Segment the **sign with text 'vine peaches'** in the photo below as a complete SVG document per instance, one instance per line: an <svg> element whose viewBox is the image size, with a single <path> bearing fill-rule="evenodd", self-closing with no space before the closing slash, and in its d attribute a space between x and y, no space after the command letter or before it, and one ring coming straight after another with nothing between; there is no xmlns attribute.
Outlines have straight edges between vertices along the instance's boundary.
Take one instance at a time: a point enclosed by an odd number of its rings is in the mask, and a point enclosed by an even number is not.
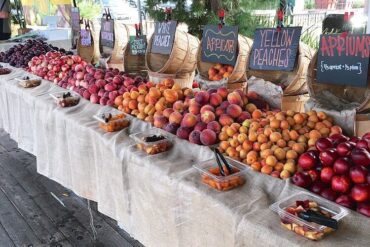
<svg viewBox="0 0 370 247"><path fill-rule="evenodd" d="M177 24L177 21L164 21L162 22L157 22L155 25L155 29L152 40L152 45L151 52L154 53L162 54L166 55L171 54L172 49L175 37Z"/></svg>
<svg viewBox="0 0 370 247"><path fill-rule="evenodd" d="M204 62L218 63L231 65L234 66L236 62L237 55L238 41L238 26L224 26L221 28L217 25L206 25L203 30L202 43L202 49L201 60Z"/></svg>

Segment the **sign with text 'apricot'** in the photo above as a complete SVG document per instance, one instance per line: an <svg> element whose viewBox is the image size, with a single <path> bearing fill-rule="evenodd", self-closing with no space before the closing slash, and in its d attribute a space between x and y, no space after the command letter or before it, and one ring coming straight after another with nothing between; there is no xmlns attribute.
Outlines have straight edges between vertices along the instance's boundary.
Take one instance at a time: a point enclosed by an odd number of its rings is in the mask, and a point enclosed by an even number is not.
<svg viewBox="0 0 370 247"><path fill-rule="evenodd" d="M157 22L155 25L155 29L152 40L152 45L151 52L153 53L157 53L167 55L171 53L174 41L176 30L177 25L177 21L165 21L163 22Z"/></svg>
<svg viewBox="0 0 370 247"><path fill-rule="evenodd" d="M224 26L220 28L218 25L206 25L203 30L202 43L202 49L201 60L204 62L218 63L231 65L234 66L236 62L237 55L238 41L238 26Z"/></svg>
<svg viewBox="0 0 370 247"><path fill-rule="evenodd" d="M264 70L287 71L293 71L296 63L297 58L302 27L289 27L287 28L282 28L279 30L276 28L262 28L256 30L249 64L249 68L253 70Z"/></svg>
<svg viewBox="0 0 370 247"><path fill-rule="evenodd" d="M333 34L328 35L321 35L320 40L320 46L318 51L317 70L317 81L320 83L325 83L358 87L366 87L368 83L369 60L370 56L370 34L349 35Z"/></svg>

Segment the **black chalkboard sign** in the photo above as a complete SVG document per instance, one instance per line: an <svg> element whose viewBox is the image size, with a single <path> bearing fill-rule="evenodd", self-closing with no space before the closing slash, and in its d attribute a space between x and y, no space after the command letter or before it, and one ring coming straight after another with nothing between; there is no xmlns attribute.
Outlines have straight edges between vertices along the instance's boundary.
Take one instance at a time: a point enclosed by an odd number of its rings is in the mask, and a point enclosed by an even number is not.
<svg viewBox="0 0 370 247"><path fill-rule="evenodd" d="M80 33L80 42L83 47L88 47L92 45L92 39L90 30L84 29L82 29Z"/></svg>
<svg viewBox="0 0 370 247"><path fill-rule="evenodd" d="M256 29L249 64L249 68L253 70L265 70L288 71L293 71L295 66L298 53L300 36L301 36L302 27L289 27L287 28L282 28L279 30L276 28L262 28Z"/></svg>
<svg viewBox="0 0 370 247"><path fill-rule="evenodd" d="M136 36L130 36L130 44L129 42L130 50L130 54L135 56L138 55L145 55L147 47L147 42L146 35L142 35L138 37Z"/></svg>
<svg viewBox="0 0 370 247"><path fill-rule="evenodd" d="M155 26L155 30L153 35L151 52L154 53L164 54L167 55L171 53L174 40L176 31L177 23L177 21L167 21L163 22L156 22Z"/></svg>
<svg viewBox="0 0 370 247"><path fill-rule="evenodd" d="M370 49L370 34L348 35L344 36L340 34L328 34L326 35L321 35L320 40L320 46L317 58L317 82L322 83L326 83L340 85L346 85L356 87L366 87L367 85L369 65Z"/></svg>
<svg viewBox="0 0 370 247"><path fill-rule="evenodd" d="M201 60L205 62L217 63L226 64L234 66L236 62L237 55L238 39L238 26L224 26L220 29L218 25L206 25L203 30L202 43L202 49Z"/></svg>
<svg viewBox="0 0 370 247"><path fill-rule="evenodd" d="M114 25L114 21L115 20L111 19L102 18L101 22L100 41L101 46L105 47L114 48L115 38Z"/></svg>

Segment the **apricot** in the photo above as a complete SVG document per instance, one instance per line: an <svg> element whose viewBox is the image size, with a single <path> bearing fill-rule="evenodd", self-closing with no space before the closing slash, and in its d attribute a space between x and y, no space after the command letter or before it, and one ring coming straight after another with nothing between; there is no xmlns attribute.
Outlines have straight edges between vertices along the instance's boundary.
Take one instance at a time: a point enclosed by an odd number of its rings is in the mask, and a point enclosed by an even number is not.
<svg viewBox="0 0 370 247"><path fill-rule="evenodd" d="M259 134L257 138L257 141L262 144L262 143L266 143L268 140L267 136L263 134Z"/></svg>
<svg viewBox="0 0 370 247"><path fill-rule="evenodd" d="M287 170L282 170L280 173L280 178L285 179L291 178L290 177L290 172Z"/></svg>
<svg viewBox="0 0 370 247"><path fill-rule="evenodd" d="M291 174L294 174L296 170L296 167L294 163L290 162L286 162L284 165L283 169L287 171Z"/></svg>
<svg viewBox="0 0 370 247"><path fill-rule="evenodd" d="M246 141L248 137L245 133L240 133L237 138L237 139L240 144L244 143L244 141Z"/></svg>
<svg viewBox="0 0 370 247"><path fill-rule="evenodd" d="M335 134L342 134L342 130L340 126L336 125L335 125L331 127L330 130L330 135Z"/></svg>
<svg viewBox="0 0 370 247"><path fill-rule="evenodd" d="M281 172L283 169L284 164L280 162L279 162L274 166L274 170L277 171Z"/></svg>
<svg viewBox="0 0 370 247"><path fill-rule="evenodd" d="M283 139L281 139L276 142L277 146L282 148L285 147L286 147L286 141Z"/></svg>
<svg viewBox="0 0 370 247"><path fill-rule="evenodd" d="M303 154L305 151L304 145L300 143L295 143L294 145L293 143L292 150L293 150L297 152L299 154Z"/></svg>
<svg viewBox="0 0 370 247"><path fill-rule="evenodd" d="M250 125L249 130L251 130L255 131L260 128L260 124L257 122L252 122Z"/></svg>
<svg viewBox="0 0 370 247"><path fill-rule="evenodd" d="M290 148L294 147L293 146L296 142L292 140L290 141L288 141L287 146Z"/></svg>
<svg viewBox="0 0 370 247"><path fill-rule="evenodd" d="M280 121L285 120L285 116L284 112L278 112L275 116L276 119Z"/></svg>
<svg viewBox="0 0 370 247"><path fill-rule="evenodd" d="M252 146L253 146L253 150L258 151L262 150L260 148L261 144L257 142L254 142Z"/></svg>
<svg viewBox="0 0 370 247"><path fill-rule="evenodd" d="M282 120L280 123L280 128L283 129L289 129L290 127L290 125L288 121L286 120Z"/></svg>
<svg viewBox="0 0 370 247"><path fill-rule="evenodd" d="M333 125L331 122L326 119L321 122L328 128L331 128Z"/></svg>
<svg viewBox="0 0 370 247"><path fill-rule="evenodd" d="M260 154L261 158L265 158L264 159L268 157L269 156L273 155L273 151L270 149L266 149L261 151L260 150Z"/></svg>
<svg viewBox="0 0 370 247"><path fill-rule="evenodd" d="M229 137L226 132L221 132L218 137L219 139L219 140L223 141L227 141Z"/></svg>
<svg viewBox="0 0 370 247"><path fill-rule="evenodd" d="M295 141L296 140L299 138L299 135L297 131L295 130L291 130L289 133L290 139Z"/></svg>
<svg viewBox="0 0 370 247"><path fill-rule="evenodd" d="M319 130L320 133L323 137L327 137L330 133L330 129L328 128L322 128Z"/></svg>
<svg viewBox="0 0 370 247"><path fill-rule="evenodd" d="M293 117L290 117L290 116L286 118L286 120L289 124L291 126L295 125L295 119L294 121Z"/></svg>
<svg viewBox="0 0 370 247"><path fill-rule="evenodd" d="M261 173L268 174L268 175L272 173L273 169L273 167L271 166L265 165L267 166L263 166L261 169Z"/></svg>
<svg viewBox="0 0 370 247"><path fill-rule="evenodd" d="M256 151L249 151L247 154L247 164L249 164L249 165L257 161L258 155Z"/></svg>
<svg viewBox="0 0 370 247"><path fill-rule="evenodd" d="M321 120L325 120L327 118L327 114L325 112L321 112L321 111L317 113L318 118Z"/></svg>
<svg viewBox="0 0 370 247"><path fill-rule="evenodd" d="M274 156L280 161L284 160L286 158L286 154L285 150L281 148L277 148L274 152Z"/></svg>
<svg viewBox="0 0 370 247"><path fill-rule="evenodd" d="M255 162L250 165L253 170L256 171L260 171L262 166L261 166L260 162Z"/></svg>
<svg viewBox="0 0 370 247"><path fill-rule="evenodd" d="M320 138L310 138L308 141L308 146L310 147L314 147L316 143L316 141Z"/></svg>
<svg viewBox="0 0 370 247"><path fill-rule="evenodd" d="M286 153L286 158L289 159L297 159L298 155L296 151L292 150L288 150Z"/></svg>
<svg viewBox="0 0 370 247"><path fill-rule="evenodd" d="M293 118L296 124L301 124L305 121L304 116L300 113L296 113L298 114L295 114Z"/></svg>
<svg viewBox="0 0 370 247"><path fill-rule="evenodd" d="M275 119L271 121L270 122L270 127L276 129L278 129L280 126L280 121L276 119Z"/></svg>
<svg viewBox="0 0 370 247"><path fill-rule="evenodd" d="M248 152L252 150L253 146L253 143L247 140L243 142L242 147L244 150Z"/></svg>
<svg viewBox="0 0 370 247"><path fill-rule="evenodd" d="M257 109L258 110L254 110L252 114L252 118L256 120L261 118L262 117L262 113L261 110Z"/></svg>
<svg viewBox="0 0 370 247"><path fill-rule="evenodd" d="M229 126L234 122L232 118L229 116L225 114L221 115L219 119L219 123L223 126Z"/></svg>
<svg viewBox="0 0 370 247"><path fill-rule="evenodd" d="M270 166L274 167L277 163L278 161L276 157L272 155L268 155L270 156L267 156L266 160L266 164L269 166Z"/></svg>
<svg viewBox="0 0 370 247"><path fill-rule="evenodd" d="M248 112L252 114L254 111L258 109L253 103L248 103L245 107Z"/></svg>
<svg viewBox="0 0 370 247"><path fill-rule="evenodd" d="M318 139L322 137L321 133L317 130L311 130L309 133L309 138L312 139Z"/></svg>
<svg viewBox="0 0 370 247"><path fill-rule="evenodd" d="M269 143L263 143L263 145L262 143L260 147L261 151L268 149L272 148L271 147L271 144Z"/></svg>
<svg viewBox="0 0 370 247"><path fill-rule="evenodd" d="M293 110L287 110L286 113L287 116L293 117L295 113Z"/></svg>
<svg viewBox="0 0 370 247"><path fill-rule="evenodd" d="M298 143L307 143L307 138L303 135L299 136L299 138L297 140Z"/></svg>
<svg viewBox="0 0 370 247"><path fill-rule="evenodd" d="M269 137L272 142L276 142L281 139L282 139L282 134L281 134L278 132L273 132Z"/></svg>
<svg viewBox="0 0 370 247"><path fill-rule="evenodd" d="M133 110L137 109L138 105L138 102L135 100L130 100L128 104L129 109Z"/></svg>
<svg viewBox="0 0 370 247"><path fill-rule="evenodd" d="M314 129L315 125L315 122L309 121L308 121L306 125L308 127L311 129Z"/></svg>
<svg viewBox="0 0 370 247"><path fill-rule="evenodd" d="M171 113L169 117L169 122L175 124L181 124L181 122L183 117L181 113L175 111Z"/></svg>
<svg viewBox="0 0 370 247"><path fill-rule="evenodd" d="M250 132L248 136L248 140L252 142L256 142L258 137L257 133L255 132Z"/></svg>
<svg viewBox="0 0 370 247"><path fill-rule="evenodd" d="M314 122L315 123L319 122L319 119L317 115L310 115L308 119L308 121Z"/></svg>
<svg viewBox="0 0 370 247"><path fill-rule="evenodd" d="M231 147L232 147L236 148L239 144L237 140L232 139L232 140L229 141Z"/></svg>
<svg viewBox="0 0 370 247"><path fill-rule="evenodd" d="M246 133L247 134L248 133L248 129L244 126L242 126L239 128L239 132L242 133Z"/></svg>

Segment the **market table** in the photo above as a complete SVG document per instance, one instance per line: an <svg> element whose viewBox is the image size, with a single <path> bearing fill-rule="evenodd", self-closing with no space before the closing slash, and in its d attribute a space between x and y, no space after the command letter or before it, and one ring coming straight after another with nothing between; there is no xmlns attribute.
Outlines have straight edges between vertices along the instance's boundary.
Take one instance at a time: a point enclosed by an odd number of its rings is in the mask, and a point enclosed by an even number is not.
<svg viewBox="0 0 370 247"><path fill-rule="evenodd" d="M246 184L240 188L225 192L218 192L203 185L196 170L192 168L193 164L212 157L212 153L207 147L195 145L176 138L174 148L168 153L147 157L135 149L128 134L150 129L150 125L132 117L130 128L116 133L105 133L99 129L96 121L91 116L113 108L92 104L82 98L78 106L70 108L58 108L49 96L49 92L57 92L63 89L44 80L39 87L32 89L22 89L14 79L30 74L20 69L13 68L12 74L0 76L0 128L5 129L21 148L37 156L37 168L38 172L58 182L83 197L97 202L99 211L117 220L124 229L146 246L318 246L370 246L370 219L352 211L341 223L340 229L318 242L308 240L282 228L278 216L269 209L270 205L280 199L300 191L287 180L285 181L248 170Z"/></svg>

